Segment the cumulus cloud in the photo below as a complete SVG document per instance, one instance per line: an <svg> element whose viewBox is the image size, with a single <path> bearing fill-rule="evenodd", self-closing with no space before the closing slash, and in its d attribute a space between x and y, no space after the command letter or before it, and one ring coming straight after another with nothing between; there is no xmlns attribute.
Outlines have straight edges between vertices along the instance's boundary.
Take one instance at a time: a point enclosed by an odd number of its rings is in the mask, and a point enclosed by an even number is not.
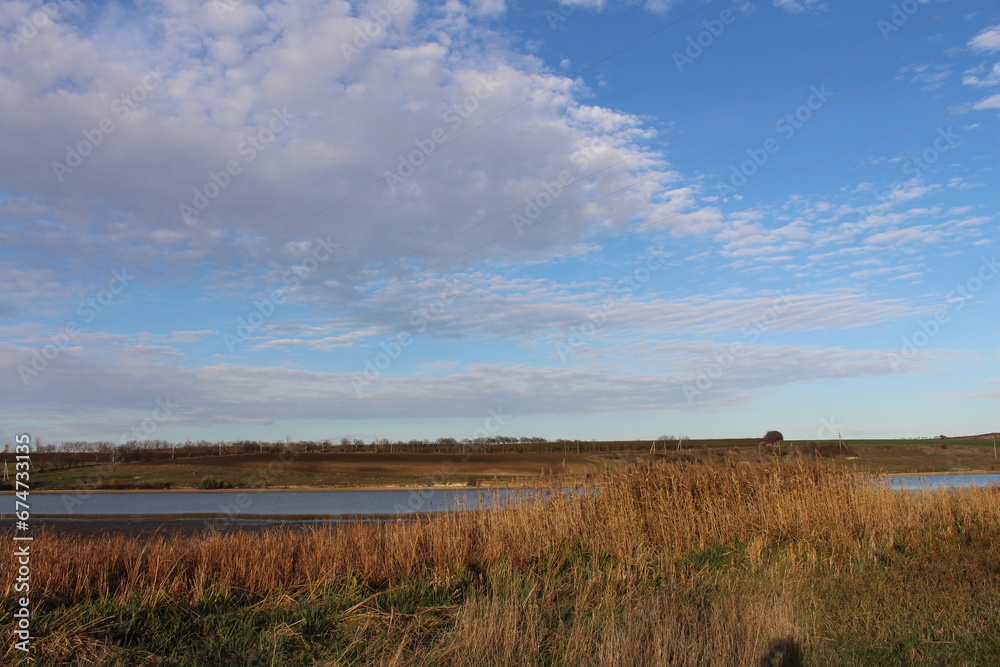
<svg viewBox="0 0 1000 667"><path fill-rule="evenodd" d="M211 3L180 2L131 8L87 6L87 16L61 15L19 50L0 53L0 106L5 120L0 177L17 196L0 215L18 229L14 244L47 255L71 256L69 264L51 270L71 274L99 254L107 260L182 275L201 265L228 262L225 272L213 271L207 282L242 290L269 277L264 265L279 273L295 261L294 244L331 234L342 249L337 261L324 264L314 278L348 283L363 271L407 256L415 264L434 263L482 246L457 264L487 260L520 261L566 250L598 229L620 230L663 214L672 204L676 176L655 176L664 166L654 153L632 157L650 136L637 117L582 103L579 82L545 72L538 60L513 52L477 15L502 12L502 2L448 3L418 22L415 2L400 2L401 12L389 12L386 3L291 6L278 2L236 4L218 13ZM544 216L570 211L518 236L510 217L561 177L574 181L606 166L606 170L583 185L564 187ZM585 207L581 204L651 175L645 187L620 192ZM143 11L155 16L163 31L138 27Z"/></svg>
<svg viewBox="0 0 1000 667"><path fill-rule="evenodd" d="M465 416L497 406L532 415L688 407L684 389L732 340L744 343L739 362L698 399L707 407L751 401L761 387L888 373L881 351L837 348L848 332L924 315L933 309L934 296L887 290L936 269L922 253L934 246L939 258L992 240L987 207L972 198L944 202L944 195L978 187L988 164L949 156L912 178L912 154L866 158L864 180L858 187L811 195L815 180L769 204L757 195L706 206L708 177L672 169L686 147L662 142L659 120L610 106L615 94L594 94L559 52L547 63L500 28L509 8L503 0L292 3L275 0L236 3L174 0L148 3L64 3L32 36L0 51L0 183L0 280L9 287L0 297L0 365L9 373L0 398L12 411L59 423L70 438L124 428L168 398L177 404L172 423L187 427L309 420ZM412 353L357 392L351 382L367 360L402 333L419 340ZM0 27L12 34L39 5L17 0L0 5ZM964 84L981 90L995 85L996 66L965 70ZM783 12L806 15L826 8L818 0L776 1ZM630 284L643 259L661 257L655 275ZM668 11L672 1L629 2L636 11ZM568 0L562 6L601 11L605 0ZM125 290L109 289L116 271L136 275ZM805 142L781 154L792 164L811 151ZM45 370L24 383L19 368L33 360ZM935 177L951 161L963 163L962 176ZM38 362L39 349L58 344L55 356ZM705 142L725 142L722 125Z"/></svg>

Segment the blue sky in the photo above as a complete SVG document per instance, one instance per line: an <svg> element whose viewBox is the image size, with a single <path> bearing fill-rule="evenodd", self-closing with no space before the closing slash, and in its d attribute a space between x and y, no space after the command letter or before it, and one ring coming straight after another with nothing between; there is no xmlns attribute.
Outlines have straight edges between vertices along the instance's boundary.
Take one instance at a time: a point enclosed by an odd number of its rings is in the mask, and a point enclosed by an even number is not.
<svg viewBox="0 0 1000 667"><path fill-rule="evenodd" d="M177 0L141 3L5 2L0 9L0 267L6 288L0 296L0 421L7 436L28 430L45 442L152 437L172 440L469 437L486 434L625 439L672 433L700 437L754 436L776 427L792 438L933 436L997 431L1000 373L997 246L1000 13L993 2L639 1L520 2L500 0L301 3Z"/></svg>

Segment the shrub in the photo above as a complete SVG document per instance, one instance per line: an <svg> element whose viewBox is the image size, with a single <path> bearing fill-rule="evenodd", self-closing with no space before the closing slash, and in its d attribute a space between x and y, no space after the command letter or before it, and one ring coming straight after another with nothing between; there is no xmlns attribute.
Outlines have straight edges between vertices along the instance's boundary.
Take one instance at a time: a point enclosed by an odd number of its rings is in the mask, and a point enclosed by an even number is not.
<svg viewBox="0 0 1000 667"><path fill-rule="evenodd" d="M202 489L211 490L231 488L232 484L223 480L220 480L212 476L206 476L201 479L199 487Z"/></svg>
<svg viewBox="0 0 1000 667"><path fill-rule="evenodd" d="M771 430L766 433L763 439L763 442L770 445L785 440L781 432L775 430Z"/></svg>
<svg viewBox="0 0 1000 667"><path fill-rule="evenodd" d="M146 480L135 483L135 488L140 489L169 489L172 483L160 480Z"/></svg>

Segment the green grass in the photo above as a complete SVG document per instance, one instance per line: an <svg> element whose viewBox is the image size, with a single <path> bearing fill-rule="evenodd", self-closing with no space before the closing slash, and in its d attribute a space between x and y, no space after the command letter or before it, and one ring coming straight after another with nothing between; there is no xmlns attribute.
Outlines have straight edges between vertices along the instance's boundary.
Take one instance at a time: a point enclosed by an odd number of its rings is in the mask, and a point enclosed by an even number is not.
<svg viewBox="0 0 1000 667"><path fill-rule="evenodd" d="M36 645L47 651L35 665L63 665L75 658L106 664L214 665L221 666L344 664L401 664L454 664L442 657L458 629L458 608L487 599L545 610L538 620L545 641L511 646L499 664L576 665L568 637L583 627L620 624L623 611L588 599L586 582L615 567L603 559L587 559L553 572L549 561L527 568L500 565L470 579L437 583L425 577L379 590L356 584L329 586L306 596L293 590L261 600L219 597L192 603L168 600L151 605L140 597L120 602L100 600L47 608L38 617ZM676 598L674 604L690 623L706 622L719 606L739 604L732 591L782 585L799 607L798 623L812 628L803 648L806 665L988 665L1000 658L1000 600L995 587L980 587L956 574L963 562L986 557L987 551L965 550L959 558L929 571L919 554L901 554L890 562L863 564L790 585L742 562L740 549L718 546L685 554L694 569L681 594L665 579L633 577L627 604L654 608L661 599ZM90 628L87 633L67 634L66 626ZM9 622L9 612L5 611L0 626Z"/></svg>

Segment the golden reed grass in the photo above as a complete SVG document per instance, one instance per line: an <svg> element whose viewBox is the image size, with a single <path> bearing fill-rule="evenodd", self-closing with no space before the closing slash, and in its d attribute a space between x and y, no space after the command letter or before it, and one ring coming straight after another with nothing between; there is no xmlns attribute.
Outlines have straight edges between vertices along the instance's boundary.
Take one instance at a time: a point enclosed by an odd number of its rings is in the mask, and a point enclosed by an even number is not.
<svg viewBox="0 0 1000 667"><path fill-rule="evenodd" d="M552 655L556 641L561 664L754 664L775 640L809 634L799 623L787 590L790 582L819 572L836 573L891 550L901 536L945 534L978 526L996 533L1000 524L1000 494L991 488L905 494L858 481L851 474L820 462L730 465L642 462L609 472L582 493L558 493L559 479L537 500L492 510L446 513L415 522L355 523L320 529L149 537L108 536L85 539L48 533L38 536L32 547L32 599L65 606L93 599L198 602L208 597L231 597L243 605L280 595L306 599L328 584L362 583L376 592L416 581L444 584L476 576L490 584L473 590L454 607L445 636L421 643L422 658L414 662L412 644L421 627L412 624L395 633L392 645L373 648L382 664L542 664L534 656ZM7 598L12 597L13 571L6 567L0 575ZM360 634L386 628L368 617ZM747 576L731 577L726 569L737 564Z"/></svg>
<svg viewBox="0 0 1000 667"><path fill-rule="evenodd" d="M817 463L794 465L639 464L605 475L589 493L565 494L494 510L447 513L416 522L352 523L322 529L143 537L107 536L85 539L48 533L38 536L33 546L33 595L37 599L121 598L145 591L161 591L173 598L195 599L208 589L257 597L291 587L319 584L351 577L375 586L422 576L451 577L466 570L481 571L503 560L517 565L535 562L556 550L569 548L593 555L607 555L622 563L671 564L679 551L719 544L745 543L750 555L760 554L774 541L801 546L805 551L822 549L832 559L864 542L874 546L892 541L894 533L909 529L973 522L995 525L1000 517L997 491L990 489L966 489L940 493L900 493L856 481L851 474ZM15 572L5 567L0 580L10 596Z"/></svg>

